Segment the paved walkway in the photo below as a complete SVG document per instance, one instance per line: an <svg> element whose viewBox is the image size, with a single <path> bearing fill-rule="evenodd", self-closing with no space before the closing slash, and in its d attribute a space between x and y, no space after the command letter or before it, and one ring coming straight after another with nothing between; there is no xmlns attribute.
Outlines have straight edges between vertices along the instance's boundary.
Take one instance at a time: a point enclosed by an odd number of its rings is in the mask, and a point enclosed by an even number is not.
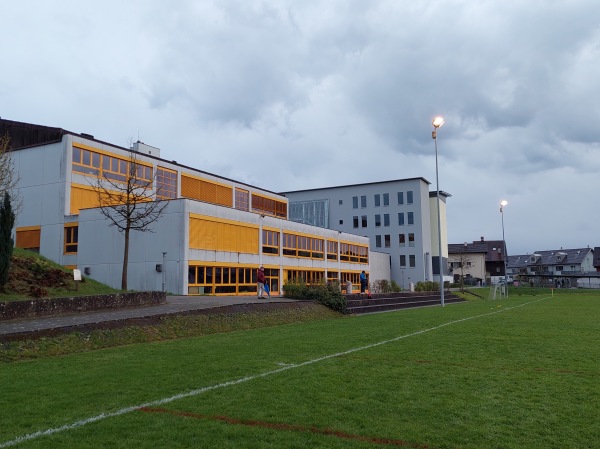
<svg viewBox="0 0 600 449"><path fill-rule="evenodd" d="M0 321L0 336L68 327L127 319L169 314L175 314L187 311L221 307L241 304L295 302L293 300L282 297L275 297L264 299L253 297L234 296L230 297L182 296L168 296L165 304L153 305L129 308L84 312L78 314Z"/></svg>

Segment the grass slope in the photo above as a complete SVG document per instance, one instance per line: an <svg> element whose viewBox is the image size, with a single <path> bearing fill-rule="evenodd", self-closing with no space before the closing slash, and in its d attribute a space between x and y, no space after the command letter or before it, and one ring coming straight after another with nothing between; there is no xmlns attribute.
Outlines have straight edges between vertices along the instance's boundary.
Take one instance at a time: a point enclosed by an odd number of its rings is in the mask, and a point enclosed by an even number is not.
<svg viewBox="0 0 600 449"><path fill-rule="evenodd" d="M423 448L596 448L600 440L599 343L600 298L596 292L574 294L566 290L552 296L514 296L502 301L478 300L456 305L290 324L89 352L59 357L0 364L0 422L0 447L28 448L132 448L314 448L418 447ZM82 425L26 440L17 440L21 436L74 423ZM145 411L123 409L150 402ZM192 390L195 394L175 399L174 395ZM99 419L89 423L80 421L94 416ZM152 403L165 397L173 400Z"/></svg>

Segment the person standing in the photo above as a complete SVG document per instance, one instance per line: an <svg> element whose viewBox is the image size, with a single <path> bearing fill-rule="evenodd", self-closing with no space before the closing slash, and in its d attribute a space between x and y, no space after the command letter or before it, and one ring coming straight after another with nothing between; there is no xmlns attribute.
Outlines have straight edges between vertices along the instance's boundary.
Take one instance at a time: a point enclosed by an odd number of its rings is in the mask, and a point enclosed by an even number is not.
<svg viewBox="0 0 600 449"><path fill-rule="evenodd" d="M264 289L264 285L266 281L266 279L264 271L264 267L261 266L258 270L257 273L257 288L258 298L261 299L265 299L264 294L265 290Z"/></svg>
<svg viewBox="0 0 600 449"><path fill-rule="evenodd" d="M365 271L363 270L360 275L360 290L361 294L365 293L367 288L367 277Z"/></svg>

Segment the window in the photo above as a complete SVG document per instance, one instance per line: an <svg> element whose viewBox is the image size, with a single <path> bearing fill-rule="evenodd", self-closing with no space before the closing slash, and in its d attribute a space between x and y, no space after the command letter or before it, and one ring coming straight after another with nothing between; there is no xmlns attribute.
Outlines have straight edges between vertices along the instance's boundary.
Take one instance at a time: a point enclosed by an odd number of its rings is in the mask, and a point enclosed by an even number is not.
<svg viewBox="0 0 600 449"><path fill-rule="evenodd" d="M380 205L380 194L376 194L375 193L374 198L375 207L379 207Z"/></svg>
<svg viewBox="0 0 600 449"><path fill-rule="evenodd" d="M404 255L400 255L400 266L401 268L405 268L406 266L406 256Z"/></svg>
<svg viewBox="0 0 600 449"><path fill-rule="evenodd" d="M400 205L404 204L404 192L399 192L397 193L398 199L398 204Z"/></svg>
<svg viewBox="0 0 600 449"><path fill-rule="evenodd" d="M387 249L388 248L391 246L391 240L390 235L385 235L384 238L384 245Z"/></svg>
<svg viewBox="0 0 600 449"><path fill-rule="evenodd" d="M361 208L366 208L367 206L366 196L361 196Z"/></svg>
<svg viewBox="0 0 600 449"><path fill-rule="evenodd" d="M247 190L236 188L235 191L235 208L239 210L248 211L249 211L249 191Z"/></svg>
<svg viewBox="0 0 600 449"><path fill-rule="evenodd" d="M409 267L411 268L415 268L416 264L416 256L414 255L409 255Z"/></svg>
<svg viewBox="0 0 600 449"><path fill-rule="evenodd" d="M415 235L414 233L410 233L408 234L409 246L414 247L415 245Z"/></svg>
<svg viewBox="0 0 600 449"><path fill-rule="evenodd" d="M357 209L358 207L358 198L359 197L355 196L352 198L353 204L353 209Z"/></svg>
<svg viewBox="0 0 600 449"><path fill-rule="evenodd" d="M414 225L414 213L412 212L408 212L407 215L407 219L408 225Z"/></svg>
<svg viewBox="0 0 600 449"><path fill-rule="evenodd" d="M343 220L339 220L339 224L342 225L343 225Z"/></svg>
<svg viewBox="0 0 600 449"><path fill-rule="evenodd" d="M327 259L330 260L337 260L338 258L338 242L334 241L328 241L327 244Z"/></svg>
<svg viewBox="0 0 600 449"><path fill-rule="evenodd" d="M384 214L384 226L385 226L389 227L390 225L390 215L388 214Z"/></svg>
<svg viewBox="0 0 600 449"><path fill-rule="evenodd" d="M353 228L358 228L359 226L358 216L353 216Z"/></svg>
<svg viewBox="0 0 600 449"><path fill-rule="evenodd" d="M413 191L407 191L407 204L413 204Z"/></svg>
<svg viewBox="0 0 600 449"><path fill-rule="evenodd" d="M404 247L406 243L406 235L404 234L399 234L399 245L400 247Z"/></svg>
<svg viewBox="0 0 600 449"><path fill-rule="evenodd" d="M339 205L342 205L343 204L343 200L340 199L339 201Z"/></svg>
<svg viewBox="0 0 600 449"><path fill-rule="evenodd" d="M177 172L159 167L157 167L156 178L156 195L158 199L173 199L177 197Z"/></svg>
<svg viewBox="0 0 600 449"><path fill-rule="evenodd" d="M368 216L364 215L361 217L362 227L365 228L367 227L367 217Z"/></svg>
<svg viewBox="0 0 600 449"><path fill-rule="evenodd" d="M64 254L76 254L78 247L78 226L73 226L65 225L64 232L65 230L64 247Z"/></svg>
<svg viewBox="0 0 600 449"><path fill-rule="evenodd" d="M381 246L381 235L376 235L376 242L375 246L378 248L382 247Z"/></svg>
<svg viewBox="0 0 600 449"><path fill-rule="evenodd" d="M279 237L280 235L278 231L263 230L263 241L262 252L268 254L272 254L279 255Z"/></svg>
<svg viewBox="0 0 600 449"><path fill-rule="evenodd" d="M384 193L383 196L383 205L385 206L389 206L389 193Z"/></svg>
<svg viewBox="0 0 600 449"><path fill-rule="evenodd" d="M399 226L404 226L405 223L404 218L404 213L398 213L398 222Z"/></svg>
<svg viewBox="0 0 600 449"><path fill-rule="evenodd" d="M377 214L375 216L375 225L376 227L380 227L381 225L381 215Z"/></svg>

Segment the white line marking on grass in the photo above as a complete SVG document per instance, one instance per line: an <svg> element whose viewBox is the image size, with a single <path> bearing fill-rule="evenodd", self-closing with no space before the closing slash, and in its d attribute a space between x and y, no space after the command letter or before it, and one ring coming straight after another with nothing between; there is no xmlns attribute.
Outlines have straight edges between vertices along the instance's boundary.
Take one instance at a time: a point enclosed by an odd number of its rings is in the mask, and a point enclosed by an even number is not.
<svg viewBox="0 0 600 449"><path fill-rule="evenodd" d="M504 312L542 301L551 297L544 297L537 300L483 314L452 321L436 326L386 340L336 353L327 355L296 364L285 365L280 368L262 373L182 393L162 399L120 409L113 412L104 413L88 418L58 427L23 435L11 440L0 443L0 449L13 446L23 442L77 428L109 418L116 417L147 407L153 407L166 404L181 399L196 396L211 391L236 385L280 373L292 369L306 366L330 359L339 357L380 346L440 329L447 326Z"/></svg>

